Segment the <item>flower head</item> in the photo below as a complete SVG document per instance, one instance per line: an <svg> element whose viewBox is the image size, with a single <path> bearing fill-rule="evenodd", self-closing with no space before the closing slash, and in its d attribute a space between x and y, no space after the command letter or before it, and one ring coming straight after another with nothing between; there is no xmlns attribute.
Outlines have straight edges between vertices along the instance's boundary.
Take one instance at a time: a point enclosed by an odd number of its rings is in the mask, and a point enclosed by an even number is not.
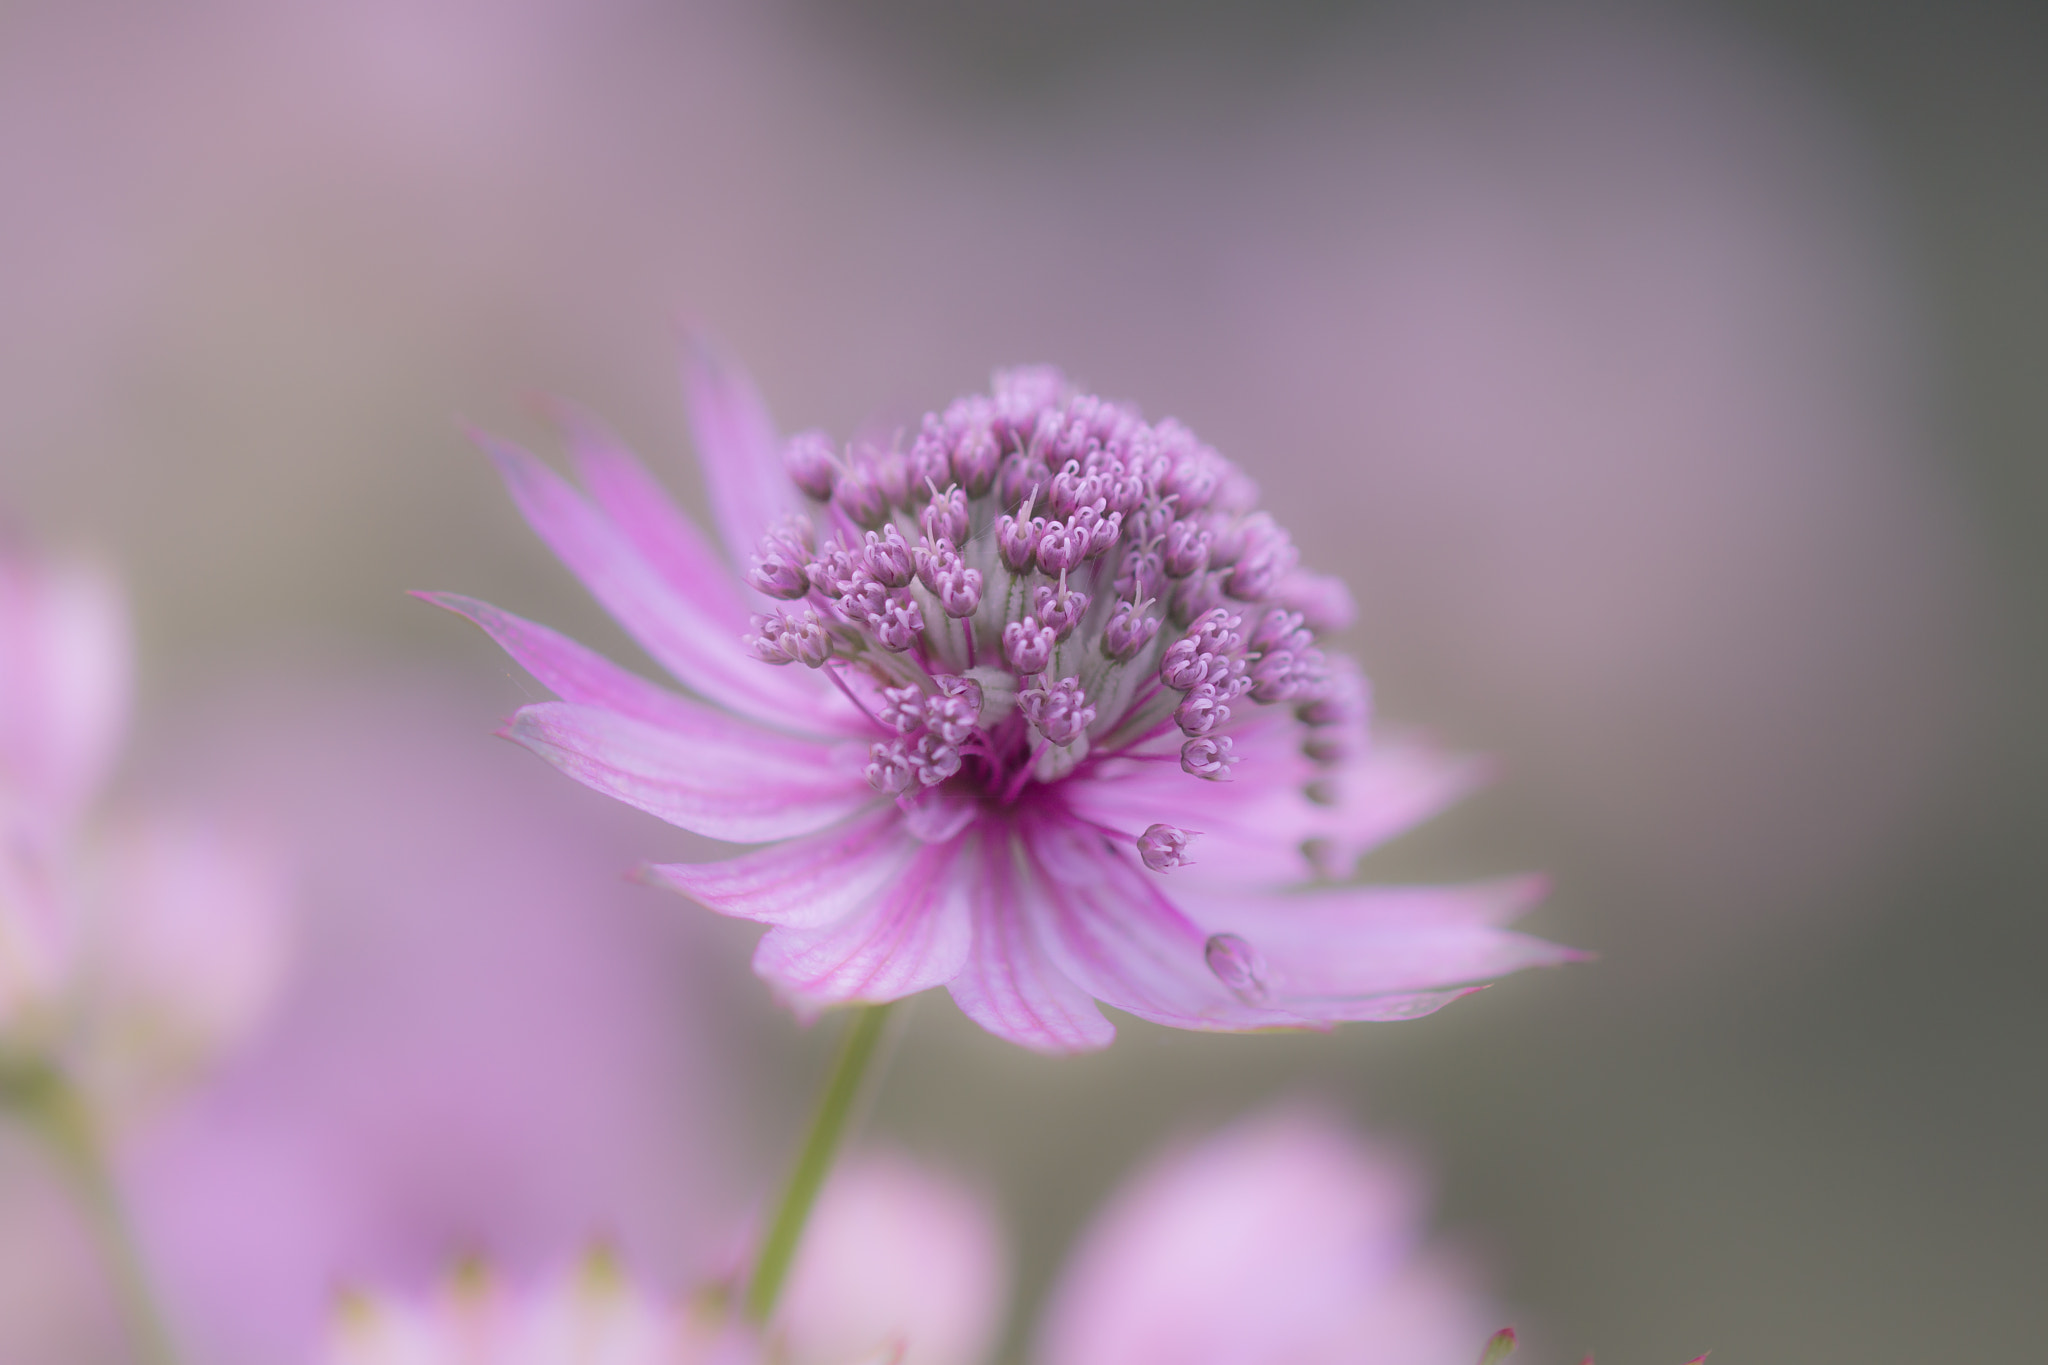
<svg viewBox="0 0 2048 1365"><path fill-rule="evenodd" d="M1417 1017L1503 973L1573 954L1498 927L1536 897L1531 881L1396 890L1342 884L1366 849L1429 815L1469 787L1475 772L1414 744L1369 737L1364 679L1320 640L1349 617L1342 585L1309 572L1244 473L1181 426L1078 391L1050 368L999 372L991 389L928 415L907 450L839 449L814 432L780 445L753 389L723 362L704 354L691 370L694 419L729 569L631 456L581 416L564 423L586 496L522 450L484 437L528 521L641 645L694 696L684 697L630 674L555 633L465 597L432 596L480 625L562 699L521 709L506 733L584 783L704 836L774 847L723 862L653 866L646 875L720 912L769 923L755 967L800 1009L887 1000L941 984L986 1029L1047 1052L1100 1047L1113 1035L1096 1001L1172 1026L1237 1031Z"/></svg>
<svg viewBox="0 0 2048 1365"><path fill-rule="evenodd" d="M0 551L0 1082L12 1070L59 1067L111 1097L132 1098L246 1034L267 1004L282 973L284 896L269 859L201 823L159 816L96 825L85 819L125 728L129 683L128 633L120 592L109 576L95 570Z"/></svg>
<svg viewBox="0 0 2048 1365"><path fill-rule="evenodd" d="M1070 1256L1041 1322L1036 1358L1057 1365L1245 1365L1274 1360L1323 1365L1382 1359L1424 1365L1468 1365L1492 1320L1487 1303L1456 1266L1421 1246L1427 1191L1407 1163L1365 1145L1342 1126L1313 1114L1283 1111L1254 1118L1157 1159L1113 1197Z"/></svg>
<svg viewBox="0 0 2048 1365"><path fill-rule="evenodd" d="M433 1295L418 1299L353 1292L343 1299L325 1353L326 1365L714 1365L753 1365L760 1357L745 1342L718 1334L715 1325L699 1322L682 1306L661 1301L630 1280L607 1252L593 1252L572 1268L524 1289L509 1289L481 1267L466 1266L453 1273Z"/></svg>

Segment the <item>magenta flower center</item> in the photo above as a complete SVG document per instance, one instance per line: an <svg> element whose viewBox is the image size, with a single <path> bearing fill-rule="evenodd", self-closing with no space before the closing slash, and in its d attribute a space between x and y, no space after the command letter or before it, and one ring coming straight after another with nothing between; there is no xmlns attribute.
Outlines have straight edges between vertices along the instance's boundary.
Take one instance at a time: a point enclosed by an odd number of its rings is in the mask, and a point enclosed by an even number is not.
<svg viewBox="0 0 2048 1365"><path fill-rule="evenodd" d="M754 589L791 605L754 619L746 644L762 662L825 668L877 725L865 774L876 790L910 800L935 787L997 809L1041 805L1112 760L1175 762L1193 778L1226 781L1239 759L1232 736L1252 708L1291 703L1308 729L1305 750L1318 761L1335 761L1363 706L1355 674L1332 669L1316 645L1317 631L1341 625L1349 604L1339 583L1301 570L1288 534L1256 506L1257 488L1230 463L1173 420L1150 425L1126 407L1072 391L1049 369L1000 374L990 395L970 395L927 417L909 450L839 449L815 432L787 444L785 466L815 510L786 518L764 536L747 577Z"/></svg>

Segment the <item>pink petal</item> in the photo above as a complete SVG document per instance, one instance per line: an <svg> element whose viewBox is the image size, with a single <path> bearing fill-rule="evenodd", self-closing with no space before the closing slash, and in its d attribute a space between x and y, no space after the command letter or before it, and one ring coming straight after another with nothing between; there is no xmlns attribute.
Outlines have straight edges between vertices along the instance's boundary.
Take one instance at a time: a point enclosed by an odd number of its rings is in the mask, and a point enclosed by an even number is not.
<svg viewBox="0 0 2048 1365"><path fill-rule="evenodd" d="M567 483L528 452L480 433L476 438L494 460L528 523L638 643L688 688L711 701L777 729L845 730L855 718L802 670L777 669L752 660L717 617L667 583L622 533Z"/></svg>
<svg viewBox="0 0 2048 1365"><path fill-rule="evenodd" d="M641 875L652 884L678 891L719 914L812 930L846 918L899 876L923 845L906 835L894 806L880 805L843 824L763 850L720 861L646 866Z"/></svg>
<svg viewBox="0 0 2048 1365"><path fill-rule="evenodd" d="M1316 1020L1237 996L1210 969L1205 953L1208 932L1198 927L1160 892L1161 878L1143 869L1129 850L1110 845L1100 833L1065 819L1053 818L1024 822L1021 837L1035 875L1030 913L1039 923L1048 954L1066 976L1101 1001L1155 1022L1188 1029L1221 1030L1315 1026Z"/></svg>
<svg viewBox="0 0 2048 1365"><path fill-rule="evenodd" d="M678 592L695 599L707 614L724 622L735 638L747 628L748 612L731 569L638 458L593 417L567 403L555 403L552 410L565 435L577 475L590 496L640 553Z"/></svg>
<svg viewBox="0 0 2048 1365"><path fill-rule="evenodd" d="M1486 783L1492 770L1486 761L1446 754L1417 735L1376 736L1363 753L1324 779L1335 800L1318 808L1309 837L1323 839L1330 848L1324 860L1334 877L1348 877L1366 852L1424 823Z"/></svg>
<svg viewBox="0 0 2048 1365"><path fill-rule="evenodd" d="M979 886L969 908L974 930L967 961L948 989L961 1010L990 1033L1043 1053L1069 1053L1097 1050L1107 1046L1116 1032L1085 991L1053 964L1041 944L1039 929L1031 920L1014 841L1005 835L982 834L971 856L979 859Z"/></svg>
<svg viewBox="0 0 2048 1365"><path fill-rule="evenodd" d="M535 679L565 701L600 707L649 723L696 733L708 726L728 727L735 722L631 673L565 636L479 601L455 594L422 592L414 596L461 615L480 627Z"/></svg>
<svg viewBox="0 0 2048 1365"><path fill-rule="evenodd" d="M1104 764L1089 780L1070 784L1068 806L1084 820L1134 836L1156 820L1199 834L1188 849L1193 863L1173 873L1167 891L1198 887L1274 886L1304 880L1317 870L1300 850L1311 839L1323 845L1322 864L1336 875L1348 875L1363 854L1429 819L1485 781L1484 763L1447 755L1412 735L1375 741L1365 752L1333 773L1316 767L1297 752L1299 732L1289 717L1270 712L1259 715L1260 728L1233 729L1240 753L1247 755L1229 784L1192 781L1176 764L1119 760ZM1319 780L1337 799L1328 804L1307 798L1307 784Z"/></svg>
<svg viewBox="0 0 2048 1365"><path fill-rule="evenodd" d="M797 509L796 493L782 466L779 445L772 420L754 385L738 365L702 337L694 337L685 364L684 381L692 431L716 522L734 566L745 566L766 530L783 514Z"/></svg>
<svg viewBox="0 0 2048 1365"><path fill-rule="evenodd" d="M962 847L957 844L923 846L896 878L870 895L865 904L837 922L815 928L792 925L775 927L760 941L753 961L756 973L781 988L806 1014L819 1007L856 1001L875 1003L897 999L951 981L966 960L973 929L967 906L969 890L957 869Z"/></svg>
<svg viewBox="0 0 2048 1365"><path fill-rule="evenodd" d="M529 706L518 712L505 733L582 783L700 835L736 842L765 842L813 832L852 814L875 798L851 757L824 746L765 734L746 725L718 718L694 733L653 725L592 706L557 701Z"/></svg>
<svg viewBox="0 0 2048 1365"><path fill-rule="evenodd" d="M1174 762L1110 761L1081 781L1069 782L1064 793L1072 813L1098 826L1119 831L1133 839L1155 821L1198 833L1188 852L1194 863L1171 874L1174 883L1191 878L1222 883L1270 886L1303 880L1314 870L1300 849L1310 829L1329 814L1308 800L1303 790L1315 770L1295 749L1290 735L1285 748L1252 750L1228 784L1193 779Z"/></svg>
<svg viewBox="0 0 2048 1365"><path fill-rule="evenodd" d="M1495 978L1526 968L1582 960L1581 952L1497 927L1532 906L1545 891L1541 879L1523 878L1448 887L1342 887L1266 895L1203 896L1180 894L1176 898L1203 933L1232 933L1244 939L1263 956L1272 997L1290 1008L1328 1020L1416 1018Z"/></svg>

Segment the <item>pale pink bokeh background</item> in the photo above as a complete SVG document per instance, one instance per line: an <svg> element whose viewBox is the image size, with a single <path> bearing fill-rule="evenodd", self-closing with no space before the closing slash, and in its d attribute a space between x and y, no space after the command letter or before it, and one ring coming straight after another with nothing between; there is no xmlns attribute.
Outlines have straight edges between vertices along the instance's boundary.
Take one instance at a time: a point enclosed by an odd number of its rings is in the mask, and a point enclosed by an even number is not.
<svg viewBox="0 0 2048 1365"><path fill-rule="evenodd" d="M1973 491L1937 288L1973 269L1984 297L2026 299L2032 248L1959 265L1929 244L1955 186L1995 185L1997 221L2024 226L2028 164L1997 162L2033 39L1974 15L1921 31L1872 18L1846 33L1772 5L1335 14L1298 6L1248 29L1127 3L1084 25L1055 5L1022 30L998 7L921 20L916 4L435 3L269 7L219 0L168 14L131 4L15 5L0 23L0 171L31 190L0 203L0 248L19 268L0 329L0 499L18 522L114 550L137 584L148 734L258 661L299 658L443 669L474 743L503 697L503 666L482 643L400 595L417 586L476 592L623 654L598 613L523 532L451 417L531 435L524 394L560 389L605 412L695 499L673 379L672 322L699 320L748 360L787 427L905 422L1006 362L1044 359L1195 429L1250 467L1314 564L1350 579L1384 712L1501 759L1501 790L1389 854L1390 876L1551 869L1559 892L1534 929L1604 952L1599 967L1495 991L1430 1026L1306 1043L1150 1040L1057 1073L981 1049L924 1008L878 1119L920 1143L944 1141L1016 1204L1025 1303L1121 1164L1192 1109L1217 1118L1276 1085L1307 1078L1439 1147L1453 1221L1497 1229L1507 1291L1559 1357L1683 1359L1705 1348L1898 1359L2019 1339L2031 1253L2009 1192L2038 1115L1979 1072L2029 1029L2007 942L2036 884L1968 841L2026 824L1999 786L2025 753L2012 614ZM364 1056L414 1018L483 1046L535 1025L512 987L441 1019L426 965L388 1022L336 984L186 1122L229 1122L329 1028ZM470 1204L406 1135L349 1118L446 1229L566 1227L568 1203ZM732 1103L781 1116L814 1058L766 1011L718 1017L763 1049ZM325 1157L302 1131L248 1122L289 1190ZM465 961L437 906L383 960ZM387 832L404 857L506 850L451 813L445 841ZM596 863L675 855L646 823L618 826ZM340 1245L387 1248L374 1215L327 1211ZM487 1072L478 1119L520 1112L524 1091ZM714 933L702 962L744 983L744 940ZM166 1183L166 1219L205 1201L199 1167ZM572 961L581 935L553 921L535 939ZM331 1081L337 1120L372 1106ZM583 894L567 868L531 884ZM329 734L287 709L283 732Z"/></svg>

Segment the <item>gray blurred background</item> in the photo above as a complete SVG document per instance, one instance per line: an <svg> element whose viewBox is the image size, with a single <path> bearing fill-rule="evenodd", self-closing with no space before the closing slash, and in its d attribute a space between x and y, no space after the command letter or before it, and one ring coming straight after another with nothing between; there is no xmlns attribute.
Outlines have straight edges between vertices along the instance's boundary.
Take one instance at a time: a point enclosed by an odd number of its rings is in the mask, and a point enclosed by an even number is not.
<svg viewBox="0 0 2048 1365"><path fill-rule="evenodd" d="M937 995L920 1002L875 1116L877 1129L996 1188L1014 1228L1027 1308L1087 1211L1153 1142L1278 1095L1325 1094L1429 1156L1446 1235L1483 1265L1540 1359L1907 1362L2028 1357L2048 1276L2048 1100L2042 1086L2048 548L2048 27L2023 4L1382 5L1321 2L954 4L914 0L667 6L624 0L161 6L16 1L0 12L0 516L39 542L94 547L125 570L143 646L136 785L170 792L217 753L224 695L415 678L507 791L561 780L494 751L487 731L528 693L481 637L401 594L408 587L471 591L630 658L630 647L520 524L456 420L540 439L527 395L560 391L605 412L701 510L674 375L678 321L705 325L749 363L785 427L907 423L1003 363L1050 359L1102 391L1181 418L1252 470L1314 564L1350 580L1383 715L1501 759L1497 788L1385 854L1387 878L1549 869L1557 890L1532 927L1602 954L1596 965L1514 980L1425 1023L1303 1038L1198 1038L1125 1021L1109 1053L1055 1063L986 1039ZM774 1172L823 1053L746 975L752 930L611 882L633 857L701 856L690 838L578 792L534 797L608 826L590 873L640 926L672 983L699 1001L720 1090L717 1179L738 1203ZM72 1342L14 1295L0 1341ZM0 1200L33 1200L20 1151L0 1145ZM345 737L347 707L306 711Z"/></svg>

